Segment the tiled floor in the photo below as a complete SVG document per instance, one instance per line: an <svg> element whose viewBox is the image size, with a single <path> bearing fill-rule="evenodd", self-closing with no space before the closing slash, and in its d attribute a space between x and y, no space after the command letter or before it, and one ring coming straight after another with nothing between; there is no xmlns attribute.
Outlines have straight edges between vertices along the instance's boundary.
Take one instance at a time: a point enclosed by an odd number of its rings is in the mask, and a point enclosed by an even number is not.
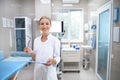
<svg viewBox="0 0 120 80"><path fill-rule="evenodd" d="M80 73L75 72L71 72L63 73L62 75L62 79L60 80L98 80L96 76L94 71L91 69L86 70L82 69L81 69Z"/></svg>
<svg viewBox="0 0 120 80"><path fill-rule="evenodd" d="M95 75L94 71L91 69L86 70L82 69L81 69L80 73L76 72L70 72L62 73L61 78L62 76L61 80L98 80L96 76ZM34 66L34 64L30 64L30 65L26 67L22 70L20 72L17 78L17 80L33 80Z"/></svg>
<svg viewBox="0 0 120 80"><path fill-rule="evenodd" d="M33 80L34 67L34 64L31 64L27 66L19 72L19 74L17 78L17 80Z"/></svg>
<svg viewBox="0 0 120 80"><path fill-rule="evenodd" d="M87 70L81 70L80 77L80 79L78 80L98 80L96 76L94 71L91 69Z"/></svg>

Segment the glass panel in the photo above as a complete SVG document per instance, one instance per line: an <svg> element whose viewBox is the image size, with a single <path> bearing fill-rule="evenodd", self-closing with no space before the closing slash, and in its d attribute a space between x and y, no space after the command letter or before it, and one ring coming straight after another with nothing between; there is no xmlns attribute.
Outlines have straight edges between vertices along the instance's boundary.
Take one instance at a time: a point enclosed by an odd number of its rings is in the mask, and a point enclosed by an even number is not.
<svg viewBox="0 0 120 80"><path fill-rule="evenodd" d="M16 28L25 28L25 18L15 18L15 24Z"/></svg>
<svg viewBox="0 0 120 80"><path fill-rule="evenodd" d="M82 19L83 21L82 16L82 11L71 11L71 26L70 30L71 40L75 40L74 41L78 40L83 41L83 25L82 27L83 22ZM77 35L80 34L79 36Z"/></svg>
<svg viewBox="0 0 120 80"><path fill-rule="evenodd" d="M17 51L23 51L23 50L25 46L25 30L16 30L16 45Z"/></svg>
<svg viewBox="0 0 120 80"><path fill-rule="evenodd" d="M98 40L99 38L98 43L98 68L97 69L98 73L103 80L106 80L107 74L107 68L108 62L107 64L108 57L108 53L109 41L109 37L110 23L110 17L109 16L110 14L109 10L107 10L103 12L99 15L99 31Z"/></svg>
<svg viewBox="0 0 120 80"><path fill-rule="evenodd" d="M67 27L69 22L68 13L69 12L64 11L62 12L60 12L60 13L57 20L60 20L64 22L64 27L65 33L63 37L64 39L68 39L68 31L69 31Z"/></svg>

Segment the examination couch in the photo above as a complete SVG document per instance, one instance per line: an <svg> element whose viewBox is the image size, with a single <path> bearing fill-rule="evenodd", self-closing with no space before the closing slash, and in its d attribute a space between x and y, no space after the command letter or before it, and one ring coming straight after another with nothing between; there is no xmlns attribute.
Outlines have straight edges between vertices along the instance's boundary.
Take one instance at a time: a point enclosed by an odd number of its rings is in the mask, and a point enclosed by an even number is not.
<svg viewBox="0 0 120 80"><path fill-rule="evenodd" d="M13 51L10 57L6 58L4 58L4 54L3 51L0 51L0 80L9 80L13 75L15 79L16 78L20 70L22 69L29 64L30 61L32 61L32 57L31 59L30 55L28 55L28 54L24 52L20 52L19 50L19 52Z"/></svg>

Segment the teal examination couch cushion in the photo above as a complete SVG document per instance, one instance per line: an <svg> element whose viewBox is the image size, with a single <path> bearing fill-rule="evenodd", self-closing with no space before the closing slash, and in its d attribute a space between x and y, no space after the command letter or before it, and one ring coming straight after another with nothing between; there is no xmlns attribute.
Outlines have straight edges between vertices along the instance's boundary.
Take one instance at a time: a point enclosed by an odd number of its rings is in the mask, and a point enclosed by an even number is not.
<svg viewBox="0 0 120 80"><path fill-rule="evenodd" d="M11 54L11 56L16 57L16 56L27 57L32 57L30 55L23 51L12 51Z"/></svg>

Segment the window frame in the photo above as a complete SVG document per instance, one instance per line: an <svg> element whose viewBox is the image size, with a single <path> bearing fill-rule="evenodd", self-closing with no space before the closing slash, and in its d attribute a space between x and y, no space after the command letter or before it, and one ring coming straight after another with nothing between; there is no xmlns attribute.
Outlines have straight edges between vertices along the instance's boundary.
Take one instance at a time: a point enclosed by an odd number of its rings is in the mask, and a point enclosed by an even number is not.
<svg viewBox="0 0 120 80"><path fill-rule="evenodd" d="M82 31L82 39L81 40L79 39L80 40L75 39L77 40L72 39L71 41L70 34L70 30L71 29L67 28L69 32L68 31L67 38L63 38L62 37L61 42L84 42L84 25L83 27L84 23L84 10L82 9L56 9L58 10L54 10L56 11L52 13L54 13L56 17L63 12L63 11L68 12L68 15L69 17L68 16L69 20L68 18L70 24L71 20L70 22L71 19L70 18L71 17L70 14L71 11L82 11L81 16L82 14L82 23L81 21L82 25L81 23L82 30L81 33ZM60 19L55 18L58 20ZM58 18L59 18L59 17L58 16ZM70 26L70 25L69 24L69 26ZM80 34L79 33L79 35L80 35Z"/></svg>

